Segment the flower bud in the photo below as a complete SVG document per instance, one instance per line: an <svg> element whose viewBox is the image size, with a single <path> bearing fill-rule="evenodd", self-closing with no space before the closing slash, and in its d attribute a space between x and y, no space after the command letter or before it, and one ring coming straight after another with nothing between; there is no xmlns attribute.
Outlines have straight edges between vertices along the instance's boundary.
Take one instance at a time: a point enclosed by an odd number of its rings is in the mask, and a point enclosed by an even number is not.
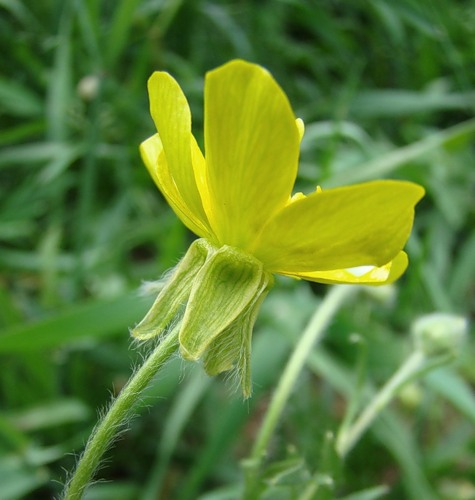
<svg viewBox="0 0 475 500"><path fill-rule="evenodd" d="M77 88L77 93L83 100L88 102L94 100L97 96L99 91L100 81L99 77L96 75L87 75L82 78L78 83Z"/></svg>
<svg viewBox="0 0 475 500"><path fill-rule="evenodd" d="M428 356L437 356L446 355L453 356L457 354L460 350L467 333L468 325L466 318L457 315L446 313L432 313L419 318L412 324L412 331L415 341L416 347Z"/></svg>

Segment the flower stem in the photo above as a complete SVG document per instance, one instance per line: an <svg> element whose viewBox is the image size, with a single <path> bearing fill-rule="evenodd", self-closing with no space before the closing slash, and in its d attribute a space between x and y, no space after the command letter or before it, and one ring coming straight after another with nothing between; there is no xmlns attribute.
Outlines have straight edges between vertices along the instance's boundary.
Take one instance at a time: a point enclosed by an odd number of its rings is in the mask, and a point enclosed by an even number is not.
<svg viewBox="0 0 475 500"><path fill-rule="evenodd" d="M86 488L91 480L103 454L126 422L135 408L144 390L157 372L176 351L178 346L178 337L179 325L167 334L138 370L129 380L127 384L116 398L103 418L97 425L90 437L71 480L67 484L63 496L64 500L80 500Z"/></svg>
<svg viewBox="0 0 475 500"><path fill-rule="evenodd" d="M327 326L334 315L349 296L356 291L359 287L348 285L340 285L332 288L323 300L304 331L295 349L286 366L275 391L249 458L244 461L246 498L253 498L257 474L266 451L270 439L276 427L287 400L312 348L316 342L320 340Z"/></svg>
<svg viewBox="0 0 475 500"><path fill-rule="evenodd" d="M405 361L387 382L375 395L359 416L355 420L352 424L342 429L337 438L336 445L336 449L339 455L343 458L347 455L376 418L404 385L410 381L433 369L438 367L450 361L450 356L437 356L432 359L425 354L422 350L415 350Z"/></svg>

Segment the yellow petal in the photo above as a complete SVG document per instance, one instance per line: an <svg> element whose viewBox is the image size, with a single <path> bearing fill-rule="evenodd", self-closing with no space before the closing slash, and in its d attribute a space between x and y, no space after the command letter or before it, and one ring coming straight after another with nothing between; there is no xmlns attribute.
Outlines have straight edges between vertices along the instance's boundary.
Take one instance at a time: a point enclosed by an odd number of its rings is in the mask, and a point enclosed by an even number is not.
<svg viewBox="0 0 475 500"><path fill-rule="evenodd" d="M293 273L288 275L294 277L310 281L328 284L350 284L371 285L376 286L389 284L394 282L403 274L407 267L408 263L408 259L406 253L401 251L392 261L385 265L380 267L370 266L362 266L357 268L341 269L333 270L329 271Z"/></svg>
<svg viewBox="0 0 475 500"><path fill-rule="evenodd" d="M176 214L189 229L196 234L202 237L207 237L213 240L210 230L207 224L195 215L193 211L187 204L181 195L170 173L167 160L163 151L162 143L158 134L156 134L140 144L140 152L143 160L153 180L162 193L165 198ZM199 158L198 153L193 156Z"/></svg>
<svg viewBox="0 0 475 500"><path fill-rule="evenodd" d="M297 129L298 127L299 137L300 141L301 141L304 135L305 131L305 125L302 119L301 118L297 118L296 121Z"/></svg>
<svg viewBox="0 0 475 500"><path fill-rule="evenodd" d="M205 151L208 174L208 184L213 207L211 223L221 242L243 249L247 248L270 216L287 203L296 176L299 148L299 128L287 98L270 74L260 66L237 60L229 63L207 74L205 86Z"/></svg>
<svg viewBox="0 0 475 500"><path fill-rule="evenodd" d="M177 82L166 72L154 72L148 82L148 88L150 100L150 111L158 132L166 161L167 169L166 176L172 180L180 196L195 218L200 220L202 226L209 229L209 224L203 207L194 172L192 158L194 156L193 149L196 145L191 133L191 115L187 101ZM198 176L203 175L198 172Z"/></svg>
<svg viewBox="0 0 475 500"><path fill-rule="evenodd" d="M403 247L409 236L412 226L414 214L414 206L424 194L424 190L419 186L409 182L388 180L371 182L314 193L288 205L275 216L264 229L254 252L255 256L262 261L268 271L287 274L333 270L366 265L382 266L394 258Z"/></svg>

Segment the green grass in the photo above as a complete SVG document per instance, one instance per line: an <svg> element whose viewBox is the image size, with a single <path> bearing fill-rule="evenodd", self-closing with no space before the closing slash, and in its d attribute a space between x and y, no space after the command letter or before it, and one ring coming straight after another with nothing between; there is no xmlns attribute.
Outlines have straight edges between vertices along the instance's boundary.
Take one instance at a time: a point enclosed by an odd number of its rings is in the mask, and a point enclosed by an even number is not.
<svg viewBox="0 0 475 500"><path fill-rule="evenodd" d="M193 0L41 1L0 0L0 364L0 498L56 498L97 418L97 413L120 388L143 357L141 351L131 347L128 329L140 320L152 298L135 293L143 280L155 280L180 259L192 239L156 190L140 160L137 145L154 131L147 103L146 80L156 68L173 72L190 100L197 137L202 136L202 89L204 72L235 57L266 65L287 93L296 112L307 123L297 187L303 191L384 177L414 180L427 188L408 247L411 266L394 288L375 295L361 293L337 313L321 345L310 356L271 442L262 498L430 499L467 500L475 497L475 379L473 339L469 339L455 362L407 385L342 463L334 454L331 433L336 434L351 404L357 407L386 382L414 348L409 332L415 319L436 310L473 318L475 298L475 99L475 6L470 2L442 0L362 0L355 2L298 0L254 1ZM241 460L249 455L269 401L292 349L328 287L280 279L261 310L253 342L254 397L245 403L225 378L207 379L200 367L175 359L147 392L146 407L110 452L99 477L108 481L92 486L87 499L236 499L242 480ZM354 344L353 333L365 340Z"/></svg>

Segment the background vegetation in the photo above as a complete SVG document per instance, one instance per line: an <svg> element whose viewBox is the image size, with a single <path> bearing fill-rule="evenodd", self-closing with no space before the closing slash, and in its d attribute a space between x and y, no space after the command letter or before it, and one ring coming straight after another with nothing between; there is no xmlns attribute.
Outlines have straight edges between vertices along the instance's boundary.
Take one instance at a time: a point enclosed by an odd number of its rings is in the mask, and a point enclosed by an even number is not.
<svg viewBox="0 0 475 500"><path fill-rule="evenodd" d="M204 72L235 57L245 58L268 67L288 94L296 112L307 124L298 183L302 191L382 177L411 179L424 185L428 193L418 209L414 232L409 243L410 269L393 289L379 289L375 296L363 292L340 310L300 378L271 445L266 498L297 498L311 477L321 485L315 498L475 499L475 372L473 339L469 339L457 361L406 387L342 464L332 453L328 440L343 420L358 372L366 387L380 387L414 348L409 332L416 318L436 310L473 317L475 299L475 146L475 4L469 1L435 0L273 0L69 0L0 0L0 424L0 497L42 499L56 496L110 394L119 390L142 357L141 350L131 346L127 328L139 320L153 298L136 294L143 280L155 280L183 254L192 238L164 202L139 159L137 144L152 133L145 82L154 69L167 69L179 80L190 101L197 135L202 134L202 89ZM111 451L100 477L109 481L91 487L87 499L234 499L241 477L240 461L249 454L258 426L293 345L328 287L280 279L263 307L254 336L254 397L245 403L225 379L208 379L199 367L175 359L149 391L150 403ZM347 496L365 489L364 496Z"/></svg>

